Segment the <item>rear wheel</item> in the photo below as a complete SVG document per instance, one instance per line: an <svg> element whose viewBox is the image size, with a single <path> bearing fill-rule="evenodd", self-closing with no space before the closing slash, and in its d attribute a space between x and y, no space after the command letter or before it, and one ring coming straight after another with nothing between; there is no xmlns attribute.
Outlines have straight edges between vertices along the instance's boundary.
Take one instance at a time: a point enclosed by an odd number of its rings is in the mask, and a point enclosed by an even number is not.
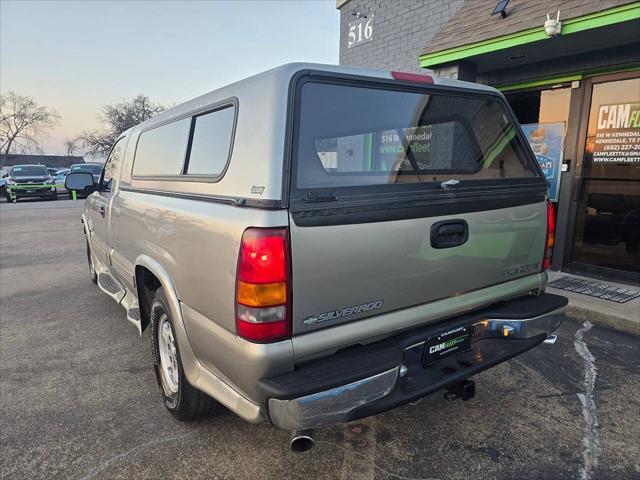
<svg viewBox="0 0 640 480"><path fill-rule="evenodd" d="M163 289L159 288L155 293L151 308L151 335L153 359L157 380L160 386L165 406L178 420L187 421L210 415L217 406L217 402L189 384L183 370L173 322L167 300Z"/></svg>

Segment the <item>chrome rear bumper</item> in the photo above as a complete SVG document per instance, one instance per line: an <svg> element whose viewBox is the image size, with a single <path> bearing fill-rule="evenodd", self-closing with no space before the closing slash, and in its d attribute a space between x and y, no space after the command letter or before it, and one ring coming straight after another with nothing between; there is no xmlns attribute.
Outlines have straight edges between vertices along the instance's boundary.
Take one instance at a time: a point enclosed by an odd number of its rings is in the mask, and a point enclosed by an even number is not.
<svg viewBox="0 0 640 480"><path fill-rule="evenodd" d="M392 391L398 378L399 366L378 374L343 386L290 400L269 399L269 411L272 422L280 428L287 430L293 430L311 428L343 422L350 412L359 407L384 397Z"/></svg>
<svg viewBox="0 0 640 480"><path fill-rule="evenodd" d="M425 368L416 358L421 358L421 351L426 341L403 345L403 359L395 367L337 387L293 398L269 398L267 402L269 418L273 424L282 429L289 430L308 429L352 420L377 413L442 389L448 383L455 383L534 347L546 340L561 323L564 317L564 307L532 318L518 319L486 318L473 323L474 327L472 350L448 357L455 373L445 378L442 373L444 363ZM456 358L463 359L468 368L456 367ZM413 358L415 363L408 363L408 358ZM408 386L409 378L413 384ZM411 357L407 352L414 352Z"/></svg>

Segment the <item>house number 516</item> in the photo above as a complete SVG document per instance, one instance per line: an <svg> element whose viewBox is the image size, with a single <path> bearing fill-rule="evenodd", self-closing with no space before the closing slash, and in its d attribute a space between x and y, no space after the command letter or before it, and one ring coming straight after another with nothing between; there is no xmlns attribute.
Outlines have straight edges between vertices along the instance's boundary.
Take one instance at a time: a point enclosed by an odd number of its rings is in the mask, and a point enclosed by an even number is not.
<svg viewBox="0 0 640 480"><path fill-rule="evenodd" d="M373 21L374 15L368 18L361 18L356 21L349 23L348 44L348 48L354 47L368 42L372 41L373 27Z"/></svg>

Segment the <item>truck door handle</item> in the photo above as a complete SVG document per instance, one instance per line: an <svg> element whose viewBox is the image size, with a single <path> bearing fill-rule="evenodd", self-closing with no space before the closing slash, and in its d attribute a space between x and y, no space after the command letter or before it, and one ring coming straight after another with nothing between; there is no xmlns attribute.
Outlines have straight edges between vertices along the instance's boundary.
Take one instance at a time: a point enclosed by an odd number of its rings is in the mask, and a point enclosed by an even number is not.
<svg viewBox="0 0 640 480"><path fill-rule="evenodd" d="M469 231L467 222L464 220L447 220L443 221L437 222L431 226L430 234L431 246L437 249L450 248L462 245L468 240Z"/></svg>
<svg viewBox="0 0 640 480"><path fill-rule="evenodd" d="M98 210L101 216L104 217L105 217L105 205L103 204L99 204L98 206Z"/></svg>

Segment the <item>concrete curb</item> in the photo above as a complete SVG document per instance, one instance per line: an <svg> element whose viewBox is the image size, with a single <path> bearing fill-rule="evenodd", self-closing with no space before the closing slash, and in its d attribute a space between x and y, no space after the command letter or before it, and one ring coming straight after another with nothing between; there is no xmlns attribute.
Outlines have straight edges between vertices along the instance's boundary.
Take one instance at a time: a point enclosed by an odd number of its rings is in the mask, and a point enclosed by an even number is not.
<svg viewBox="0 0 640 480"><path fill-rule="evenodd" d="M640 321L596 311L572 304L570 302L566 310L567 316L582 321L588 320L593 324L599 326L603 326L640 336ZM562 294L567 292L560 290L558 294Z"/></svg>

